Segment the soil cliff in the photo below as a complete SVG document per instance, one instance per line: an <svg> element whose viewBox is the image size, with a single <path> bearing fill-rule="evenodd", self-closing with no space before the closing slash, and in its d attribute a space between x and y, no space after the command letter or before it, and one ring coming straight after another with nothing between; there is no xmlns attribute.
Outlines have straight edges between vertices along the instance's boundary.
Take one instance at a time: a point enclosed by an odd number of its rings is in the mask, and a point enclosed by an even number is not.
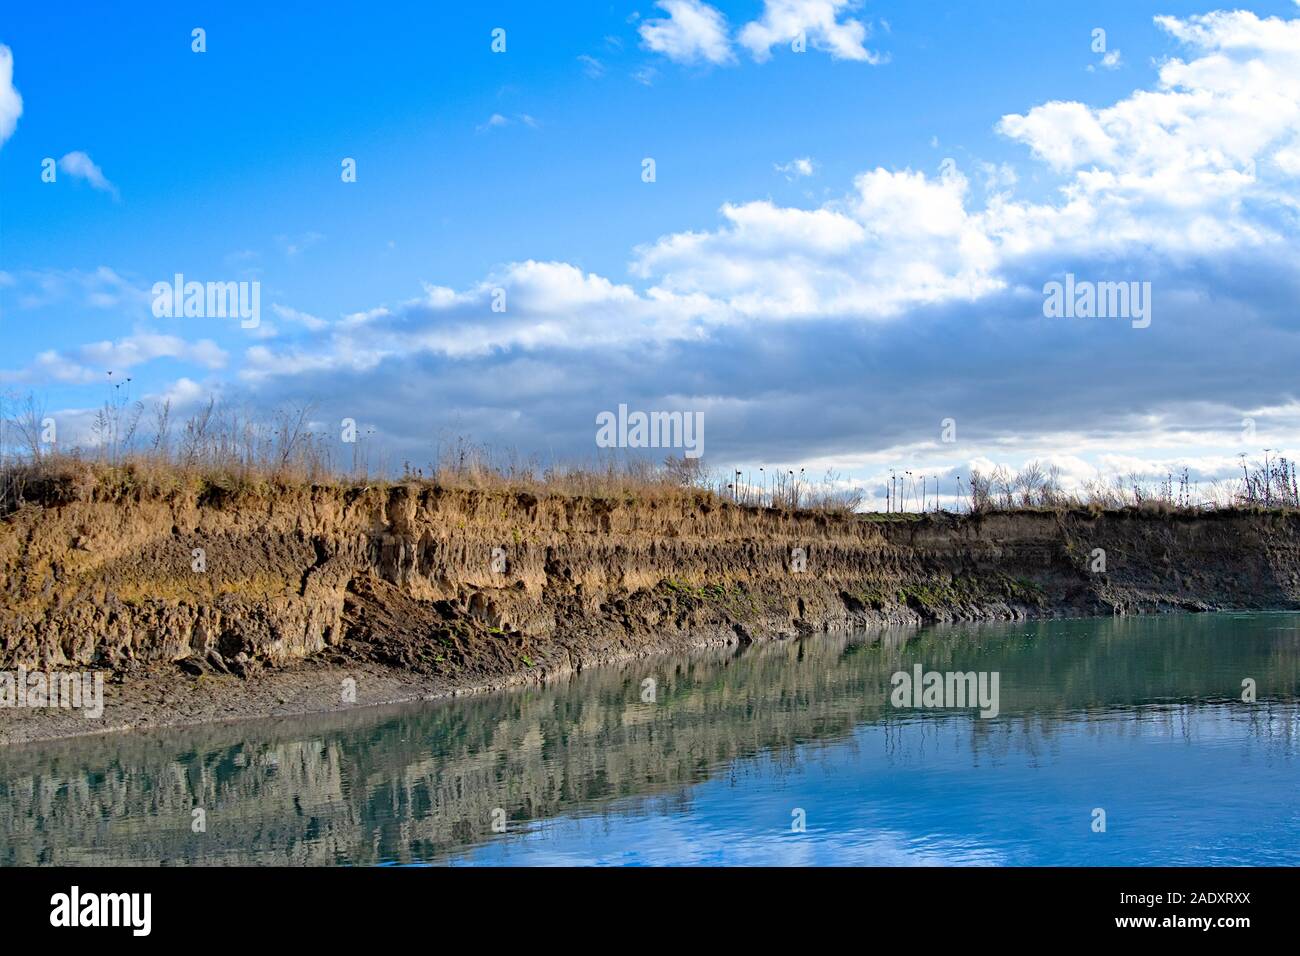
<svg viewBox="0 0 1300 956"><path fill-rule="evenodd" d="M1300 606L1300 515L1275 512L1024 511L960 517L946 514L870 516L739 507L705 494L618 499L456 489L414 483L375 487L308 486L234 495L213 488L166 495L78 496L20 509L0 521L0 668L100 668L127 675L150 668L257 680L305 661L342 665L362 663L418 674L447 690L498 685L645 653L859 626L1069 615Z"/></svg>

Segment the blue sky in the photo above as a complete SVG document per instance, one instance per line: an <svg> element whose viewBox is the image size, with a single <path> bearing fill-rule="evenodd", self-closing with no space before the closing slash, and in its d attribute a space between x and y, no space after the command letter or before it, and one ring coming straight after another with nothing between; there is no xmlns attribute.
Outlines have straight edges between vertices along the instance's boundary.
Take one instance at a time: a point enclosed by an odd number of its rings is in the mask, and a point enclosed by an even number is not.
<svg viewBox="0 0 1300 956"><path fill-rule="evenodd" d="M389 4L362 11L345 5L135 4L125 11L87 3L12 10L0 30L12 79L0 68L0 389L37 395L59 420L62 442L83 441L108 368L129 369L135 395L188 409L211 394L265 408L310 401L322 429L348 415L373 428L394 459L428 457L440 430L562 459L592 456L595 413L618 406L704 410L709 464L830 466L873 488L888 466L957 474L977 463L1054 459L1075 481L1117 470L1163 471L1182 461L1207 479L1228 474L1238 453L1291 447L1300 421L1295 386L1300 7L1278 0L1215 15L1212 3L846 3L836 0L671 1L663 4ZM1115 320L1049 320L1042 315L1042 284L1070 272L1099 281L1152 281L1155 319L1146 330ZM198 281L260 281L263 320L251 331L230 320L153 317L148 290L178 272ZM492 288L508 291L505 316L485 308ZM956 419L958 442L939 442L940 420ZM343 158L356 159L357 182L340 181ZM56 182L41 181L44 158L59 161ZM206 30L206 53L191 51L192 28ZM1093 49L1095 28L1105 29L1108 58ZM807 52L794 53L785 35L803 32ZM491 52L496 27L506 30L506 52ZM656 161L656 181L642 182L643 158Z"/></svg>

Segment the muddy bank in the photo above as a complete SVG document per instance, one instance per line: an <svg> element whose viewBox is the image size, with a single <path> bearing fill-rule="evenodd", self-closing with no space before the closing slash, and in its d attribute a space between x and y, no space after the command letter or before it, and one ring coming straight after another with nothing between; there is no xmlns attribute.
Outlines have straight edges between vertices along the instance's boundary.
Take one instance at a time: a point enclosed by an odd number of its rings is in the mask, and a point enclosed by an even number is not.
<svg viewBox="0 0 1300 956"><path fill-rule="evenodd" d="M230 495L211 488L159 498L96 500L94 494L21 510L0 522L0 669L99 669L109 672L105 716L92 722L76 713L0 708L0 738L9 741L133 727L307 712L510 685L636 656L848 628L1071 615L1300 607L1300 519L1283 513L1026 512L980 516L842 516L736 507L705 495L621 500L455 490L415 484L377 488L316 487ZM355 704L343 683L355 680Z"/></svg>

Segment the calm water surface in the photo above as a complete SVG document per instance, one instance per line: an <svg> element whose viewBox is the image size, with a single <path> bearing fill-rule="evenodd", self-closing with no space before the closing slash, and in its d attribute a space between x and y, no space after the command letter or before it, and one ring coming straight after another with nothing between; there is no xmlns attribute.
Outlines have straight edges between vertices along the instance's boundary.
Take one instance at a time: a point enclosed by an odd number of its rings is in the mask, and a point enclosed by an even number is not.
<svg viewBox="0 0 1300 956"><path fill-rule="evenodd" d="M1022 865L1300 864L1300 615L1278 613L1064 621L830 636L604 668L551 686L456 701L174 731L121 735L0 749L0 864L711 864ZM1001 713L982 720L972 711L900 710L890 705L890 675L919 663L927 670L999 672ZM1257 702L1240 700L1246 677L1257 683ZM205 811L206 833L191 829L195 808ZM1106 813L1106 833L1091 829L1097 808ZM647 679L653 679L655 703L642 702Z"/></svg>

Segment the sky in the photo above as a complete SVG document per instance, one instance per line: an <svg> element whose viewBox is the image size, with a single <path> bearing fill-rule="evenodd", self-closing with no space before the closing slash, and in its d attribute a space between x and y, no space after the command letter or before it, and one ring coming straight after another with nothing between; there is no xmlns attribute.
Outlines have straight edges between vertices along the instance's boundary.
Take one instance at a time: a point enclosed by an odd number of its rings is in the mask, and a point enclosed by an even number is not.
<svg viewBox="0 0 1300 956"><path fill-rule="evenodd" d="M1240 458L1299 451L1300 6L1289 0L1217 8L1208 2L848 2L844 0L640 1L624 4L247 4L17 5L0 22L0 386L9 405L31 393L57 422L59 445L90 445L93 412L126 375L132 399L185 416L212 397L261 412L310 405L312 426L331 435L350 417L390 462L427 463L453 434L551 464L595 458L596 415L619 408L701 413L710 468L833 470L879 505L890 469L953 478L998 464L1056 463L1070 484L1136 472L1154 480L1183 467L1205 483L1237 474ZM258 322L211 315L156 315L157 282L256 282ZM1147 317L1048 315L1045 287L1067 279L1149 290Z"/></svg>

